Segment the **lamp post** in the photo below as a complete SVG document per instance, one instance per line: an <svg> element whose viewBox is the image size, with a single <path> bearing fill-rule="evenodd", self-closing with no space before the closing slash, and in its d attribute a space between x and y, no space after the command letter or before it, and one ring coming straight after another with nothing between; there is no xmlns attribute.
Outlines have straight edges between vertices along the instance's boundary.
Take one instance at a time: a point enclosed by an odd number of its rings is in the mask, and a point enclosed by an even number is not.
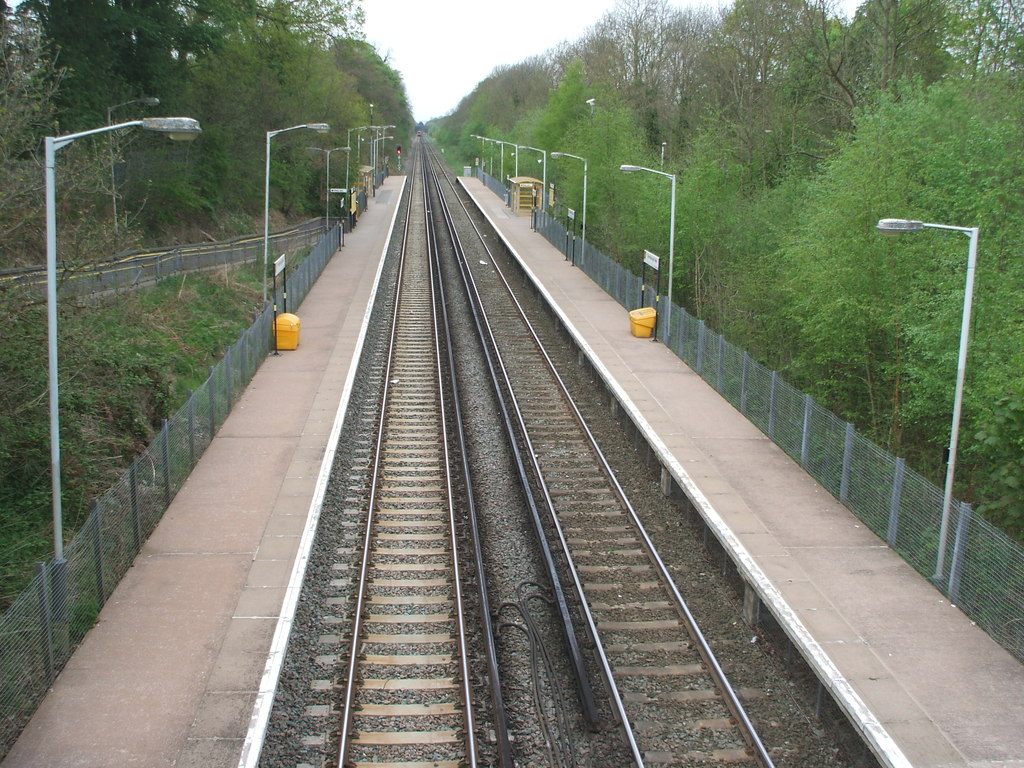
<svg viewBox="0 0 1024 768"><path fill-rule="evenodd" d="M514 148L515 144L512 142L508 142L501 140L495 140L500 146L501 161L500 165L501 183L504 184L505 182L504 171L504 157L505 153L504 146L507 144Z"/></svg>
<svg viewBox="0 0 1024 768"><path fill-rule="evenodd" d="M269 204L270 180L271 139L278 134L300 129L307 128L323 133L329 131L329 125L325 123L311 123L298 125L283 129L266 132L265 163L264 227L263 248L263 273L262 277L263 289L263 304L266 305L267 297L267 290L266 279L269 249Z"/></svg>
<svg viewBox="0 0 1024 768"><path fill-rule="evenodd" d="M346 144L350 147L352 146L351 135L353 131L357 132L366 130L371 126L358 126L360 127L352 128L348 129L347 134L347 139ZM361 161L361 156L357 155L357 161Z"/></svg>
<svg viewBox="0 0 1024 768"><path fill-rule="evenodd" d="M330 229L329 201L330 189L330 154L336 151L347 151L351 148L347 146L327 149L316 147L307 147L307 150L314 151L324 152L326 157L326 186L325 207L326 229Z"/></svg>
<svg viewBox="0 0 1024 768"><path fill-rule="evenodd" d="M56 152L81 137L129 127L140 127L145 130L163 133L176 140L192 140L202 131L196 119L182 117L166 117L135 120L77 133L45 138L45 187L46 221L48 361L49 406L52 504L54 531L54 561L63 561L63 539L59 420L59 384L58 371L56 270L57 266L56 191Z"/></svg>
<svg viewBox="0 0 1024 768"><path fill-rule="evenodd" d="M349 174L351 162L351 145L342 148L346 153L346 183L344 195L344 220L342 221L341 236L342 245L344 245L344 237L346 228L348 227L351 208L350 202L351 198L351 189L349 186Z"/></svg>
<svg viewBox="0 0 1024 768"><path fill-rule="evenodd" d="M547 165L547 153L545 150L533 147L522 145L517 145L517 158L519 149L526 149L540 152L542 156L543 167L542 172L542 192L543 196L542 201L542 209L546 211L547 193L546 171Z"/></svg>
<svg viewBox="0 0 1024 768"><path fill-rule="evenodd" d="M487 150L488 154L487 163L487 173L493 176L493 146L489 146L498 143L497 140L482 136L479 137L489 145Z"/></svg>
<svg viewBox="0 0 1024 768"><path fill-rule="evenodd" d="M110 137L109 146L111 166L111 187L114 228L115 235L119 234L119 226L117 210L117 202L116 179L114 146L112 137ZM112 123L112 114L116 109L136 103L151 106L159 105L160 101L155 97L143 97L107 107L107 118L106 123L109 127Z"/></svg>
<svg viewBox="0 0 1024 768"><path fill-rule="evenodd" d="M662 335L662 341L665 342L669 337L672 308L672 289L674 270L675 211L676 207L676 175L653 169L632 165L624 164L620 166L620 170L627 173L642 171L659 175L670 179L671 183L669 261L669 275L667 296L669 309L666 318L665 329Z"/></svg>
<svg viewBox="0 0 1024 768"><path fill-rule="evenodd" d="M582 232L582 251L585 258L586 230L587 202L587 180L588 162L586 158L580 157L572 154L560 152L551 152L551 158L565 157L572 158L583 162L583 187L582 220L581 226Z"/></svg>
<svg viewBox="0 0 1024 768"><path fill-rule="evenodd" d="M969 239L968 260L966 274L952 420L945 481L936 566L933 578L937 581L943 577L946 545L950 520L961 414L973 295L979 229L975 227L963 227L900 219L880 219L875 228L884 234L896 234L919 231L925 228L941 229L965 233Z"/></svg>
<svg viewBox="0 0 1024 768"><path fill-rule="evenodd" d="M386 135L387 130L396 127L393 125L384 125L380 126L371 126L377 135L371 141L371 157L375 175L380 161L380 143L387 139L392 139L395 137Z"/></svg>
<svg viewBox="0 0 1024 768"><path fill-rule="evenodd" d="M347 196L349 200L349 209L350 207L350 200L351 194L350 177L351 157L350 152L347 156L346 177L346 182ZM348 129L347 140L346 144L351 148L352 144L351 139L351 135L353 131L358 132L368 129L369 126L362 126ZM357 135L360 144L357 150L357 163L361 162L361 137ZM348 218L348 214L346 214L346 219Z"/></svg>
<svg viewBox="0 0 1024 768"><path fill-rule="evenodd" d="M485 143L488 139L484 136L475 134L470 134L471 138L475 138L481 140L480 151L481 152L480 159L480 164L481 170L483 167L483 158Z"/></svg>

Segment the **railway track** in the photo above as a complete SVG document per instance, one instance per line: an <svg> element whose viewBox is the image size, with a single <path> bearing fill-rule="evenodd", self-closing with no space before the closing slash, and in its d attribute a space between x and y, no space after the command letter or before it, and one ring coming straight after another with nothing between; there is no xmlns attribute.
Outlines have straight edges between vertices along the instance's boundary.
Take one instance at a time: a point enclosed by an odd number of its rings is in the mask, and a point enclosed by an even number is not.
<svg viewBox="0 0 1024 768"><path fill-rule="evenodd" d="M455 462L451 454L444 390L451 378L444 367L437 287L431 277L434 250L421 184L406 223L378 433L370 478L369 503L355 592L350 648L340 715L339 766L429 765L444 768L476 765L475 735L457 534Z"/></svg>
<svg viewBox="0 0 1024 768"><path fill-rule="evenodd" d="M582 417L494 257L490 252L485 272L493 270L498 279L476 280L467 260L465 273L487 324L507 392L523 428L524 454L532 458L537 496L543 500L552 549L557 550L578 603L580 631L595 646L608 692L622 721L630 725L625 734L637 764L686 766L706 763L774 765L690 611ZM457 190L447 179L454 199Z"/></svg>

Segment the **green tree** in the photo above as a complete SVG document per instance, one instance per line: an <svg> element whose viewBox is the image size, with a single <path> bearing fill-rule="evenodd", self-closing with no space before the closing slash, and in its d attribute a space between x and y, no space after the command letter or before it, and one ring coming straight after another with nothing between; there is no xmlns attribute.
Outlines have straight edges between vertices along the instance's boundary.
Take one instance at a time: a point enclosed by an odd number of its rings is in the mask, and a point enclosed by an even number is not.
<svg viewBox="0 0 1024 768"><path fill-rule="evenodd" d="M583 75L583 63L578 60L570 63L556 89L552 91L547 103L539 112L530 141L541 147L556 147L560 145L565 135L576 122L589 114L589 108L585 102L587 89Z"/></svg>
<svg viewBox="0 0 1024 768"><path fill-rule="evenodd" d="M1014 83L993 84L986 94L964 82L947 82L922 91L905 90L859 120L856 140L846 146L814 187L791 243L778 254L786 274L785 305L794 332L791 371L799 383L807 386L841 414L865 428L895 452L915 458L922 469L940 475L941 448L947 443L963 296L967 241L960 235L930 231L892 241L873 232L876 219L891 216L964 226L978 225L982 232L962 434L974 434L990 415L990 406L1020 382L1020 343L1024 329L1019 313L1006 312L1024 279L1019 260L1008 257L1019 248L1024 205L1010 192L1021 157L1021 100ZM985 451L967 440L962 445L965 487Z"/></svg>

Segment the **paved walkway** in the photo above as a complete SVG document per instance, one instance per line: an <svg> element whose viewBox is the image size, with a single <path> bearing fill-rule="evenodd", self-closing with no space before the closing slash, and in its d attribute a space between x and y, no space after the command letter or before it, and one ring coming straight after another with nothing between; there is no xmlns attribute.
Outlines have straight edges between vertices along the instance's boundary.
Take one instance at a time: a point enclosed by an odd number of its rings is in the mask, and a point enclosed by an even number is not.
<svg viewBox="0 0 1024 768"><path fill-rule="evenodd" d="M315 500L323 459L333 455L332 433L347 401L353 360L361 346L365 319L405 177L388 178L298 310L301 321L300 347L266 359L104 609L3 764L3 768L236 767L298 549Z"/></svg>
<svg viewBox="0 0 1024 768"><path fill-rule="evenodd" d="M846 708L864 723L865 734L890 764L926 768L1024 768L1024 667L976 626L686 365L663 345L630 335L628 313L530 226L530 217L514 216L501 199L476 178L461 178L462 182L556 306L564 321L638 424L644 425L667 470L690 497L762 599L790 625L788 632Z"/></svg>

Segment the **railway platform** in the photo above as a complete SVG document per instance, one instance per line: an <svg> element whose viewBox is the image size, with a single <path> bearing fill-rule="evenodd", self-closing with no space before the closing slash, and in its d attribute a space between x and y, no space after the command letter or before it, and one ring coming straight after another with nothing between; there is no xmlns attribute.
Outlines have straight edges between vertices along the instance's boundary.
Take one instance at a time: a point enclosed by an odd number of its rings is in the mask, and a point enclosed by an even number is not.
<svg viewBox="0 0 1024 768"><path fill-rule="evenodd" d="M777 615L789 624L787 631L833 694L854 717L884 764L922 768L1024 768L1024 666L972 622L665 346L631 334L628 312L531 227L530 217L519 216L477 178L460 177L460 181L519 259L632 419L641 425L666 471L686 494Z"/></svg>
<svg viewBox="0 0 1024 768"><path fill-rule="evenodd" d="M265 360L82 643L2 764L3 768L216 768L237 766L282 609L288 602L288 585L319 490L321 465L329 459L347 400L379 272L402 193L403 176L391 176L385 182L297 311L302 323L299 347Z"/></svg>

